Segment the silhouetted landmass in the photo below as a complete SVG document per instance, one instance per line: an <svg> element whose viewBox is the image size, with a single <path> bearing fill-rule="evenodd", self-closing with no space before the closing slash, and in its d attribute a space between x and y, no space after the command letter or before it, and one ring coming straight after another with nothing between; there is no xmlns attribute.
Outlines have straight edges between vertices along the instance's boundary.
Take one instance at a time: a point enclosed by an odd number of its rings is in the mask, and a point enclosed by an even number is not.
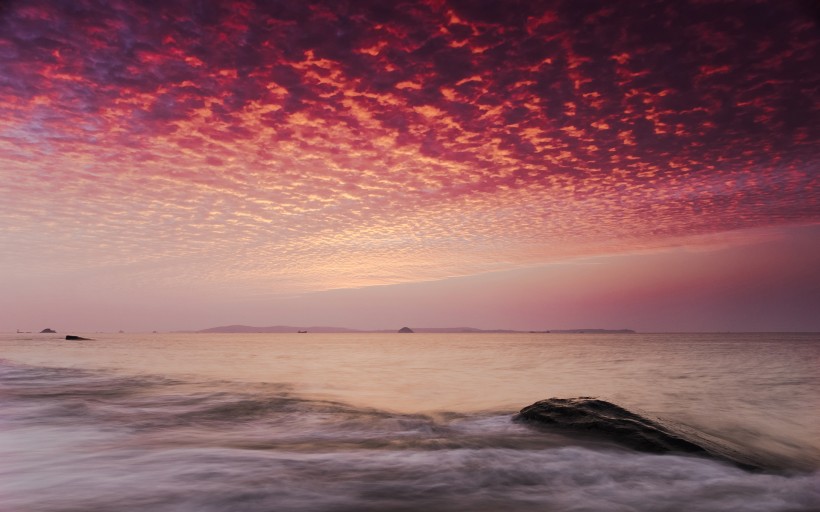
<svg viewBox="0 0 820 512"><path fill-rule="evenodd" d="M413 330L408 327L403 327L397 331L400 333L414 333L414 330Z"/></svg>
<svg viewBox="0 0 820 512"><path fill-rule="evenodd" d="M521 331L497 329L491 329L491 330L466 327L455 327L451 328L414 328L414 332L419 333L512 333L527 332L525 331Z"/></svg>
<svg viewBox="0 0 820 512"><path fill-rule="evenodd" d="M631 333L635 333L636 331L629 329L619 329L615 330L607 329L572 329L568 330L551 330L546 332L563 334L568 333L595 334L605 334L622 333L626 334Z"/></svg>
<svg viewBox="0 0 820 512"><path fill-rule="evenodd" d="M86 341L91 340L93 339L85 338L80 336L72 335L66 335L65 339L67 340L78 341Z"/></svg>
<svg viewBox="0 0 820 512"><path fill-rule="evenodd" d="M39 332L42 333L56 333L56 331L52 329L48 328L46 328Z"/></svg>
<svg viewBox="0 0 820 512"><path fill-rule="evenodd" d="M367 332L359 330L336 327L319 326L305 327L283 326L284 325L275 326L259 327L240 325L229 325L210 328L198 331L200 333L295 333L302 332L327 333Z"/></svg>
<svg viewBox="0 0 820 512"><path fill-rule="evenodd" d="M553 398L540 401L522 409L513 419L550 431L571 433L573 437L609 441L639 451L654 453L681 453L712 457L733 463L746 469L760 469L759 464L714 442L708 442L704 438L677 430L629 411L613 403L589 397L567 398Z"/></svg>
<svg viewBox="0 0 820 512"><path fill-rule="evenodd" d="M242 325L228 325L199 330L198 333L296 333L301 332L324 333L395 333L397 330L364 330L327 326L314 326L310 327L298 326L288 326L280 325L276 326L258 327ZM522 331L506 329L483 329L468 327L440 327L422 328L414 327L411 332L418 333L580 333L603 334L635 333L635 331L627 329L612 330L604 329L585 329L530 331Z"/></svg>

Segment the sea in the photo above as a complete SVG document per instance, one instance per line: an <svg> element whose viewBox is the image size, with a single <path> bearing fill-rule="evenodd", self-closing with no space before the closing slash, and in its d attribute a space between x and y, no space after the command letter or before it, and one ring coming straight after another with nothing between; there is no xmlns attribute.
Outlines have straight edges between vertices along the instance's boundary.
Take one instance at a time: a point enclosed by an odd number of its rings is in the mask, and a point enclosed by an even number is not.
<svg viewBox="0 0 820 512"><path fill-rule="evenodd" d="M820 334L787 333L645 334L519 333L421 334L376 333L308 334L70 333L94 339L68 342L62 334L0 334L0 512L484 511L783 511L820 511ZM748 469L723 460L692 455L642 453L611 443L515 421L517 411L541 399L595 397L752 459L759 469Z"/></svg>

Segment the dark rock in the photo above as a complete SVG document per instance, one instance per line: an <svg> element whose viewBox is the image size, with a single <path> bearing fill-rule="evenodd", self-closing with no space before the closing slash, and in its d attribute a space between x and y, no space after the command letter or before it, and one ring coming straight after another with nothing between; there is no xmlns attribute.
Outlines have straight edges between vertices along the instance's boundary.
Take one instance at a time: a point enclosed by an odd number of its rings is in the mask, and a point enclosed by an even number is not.
<svg viewBox="0 0 820 512"><path fill-rule="evenodd" d="M727 450L701 439L695 441L686 438L686 434L675 431L657 422L633 413L615 404L589 397L564 399L554 398L540 401L522 409L514 420L561 433L571 433L575 436L591 440L609 441L639 451L653 453L684 453L712 457L731 462L746 469L756 469L758 466L732 454Z"/></svg>
<svg viewBox="0 0 820 512"><path fill-rule="evenodd" d="M403 327L397 332L402 333L414 333L414 331L408 327Z"/></svg>
<svg viewBox="0 0 820 512"><path fill-rule="evenodd" d="M56 331L49 328L46 328L39 332L42 333L56 333Z"/></svg>
<svg viewBox="0 0 820 512"><path fill-rule="evenodd" d="M65 339L67 340L80 341L87 340L91 340L91 339L78 336L74 335L66 335Z"/></svg>

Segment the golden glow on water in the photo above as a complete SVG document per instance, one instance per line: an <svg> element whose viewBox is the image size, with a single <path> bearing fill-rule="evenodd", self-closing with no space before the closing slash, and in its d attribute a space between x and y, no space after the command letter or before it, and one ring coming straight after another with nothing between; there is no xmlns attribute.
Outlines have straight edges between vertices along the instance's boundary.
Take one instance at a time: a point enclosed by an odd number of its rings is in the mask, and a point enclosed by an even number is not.
<svg viewBox="0 0 820 512"><path fill-rule="evenodd" d="M537 400L552 397L596 396L647 414L687 424L761 450L820 461L820 410L817 406L820 379L814 374L820 360L820 346L816 335L750 334L609 335L513 334L308 334L89 334L95 341L68 342L55 335L2 336L2 349L5 359L25 364L78 368L111 369L128 374L146 374L195 379L282 384L301 396L332 399L355 405L402 413L499 411L511 413Z"/></svg>
<svg viewBox="0 0 820 512"><path fill-rule="evenodd" d="M59 335L0 335L0 495L6 509L18 511L108 510L174 512L227 512L267 510L457 511L604 510L726 512L740 510L815 512L820 499L817 482L820 454L816 400L820 387L816 371L820 346L817 335L749 334L730 335L392 334L294 334L199 334L94 335L95 341L67 342ZM597 395L726 455L729 460L747 460L765 471L748 471L721 460L677 453L648 454L559 429L543 429L512 420L516 410L544 397Z"/></svg>

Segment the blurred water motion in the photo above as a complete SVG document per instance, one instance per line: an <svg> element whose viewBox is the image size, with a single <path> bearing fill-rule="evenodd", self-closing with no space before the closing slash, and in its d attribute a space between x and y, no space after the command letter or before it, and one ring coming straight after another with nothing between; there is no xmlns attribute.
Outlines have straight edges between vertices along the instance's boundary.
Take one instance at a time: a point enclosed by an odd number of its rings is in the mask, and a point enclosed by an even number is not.
<svg viewBox="0 0 820 512"><path fill-rule="evenodd" d="M2 338L3 360L0 367L0 510L24 512L94 510L140 511L397 510L711 510L811 511L820 508L815 406L819 383L814 373L820 347L815 338L715 337L710 338L517 335L493 336L343 336L152 336L114 336L82 347L35 336ZM785 469L754 473L704 458L646 454L533 429L510 421L517 409L541 398L594 394L768 458Z"/></svg>

